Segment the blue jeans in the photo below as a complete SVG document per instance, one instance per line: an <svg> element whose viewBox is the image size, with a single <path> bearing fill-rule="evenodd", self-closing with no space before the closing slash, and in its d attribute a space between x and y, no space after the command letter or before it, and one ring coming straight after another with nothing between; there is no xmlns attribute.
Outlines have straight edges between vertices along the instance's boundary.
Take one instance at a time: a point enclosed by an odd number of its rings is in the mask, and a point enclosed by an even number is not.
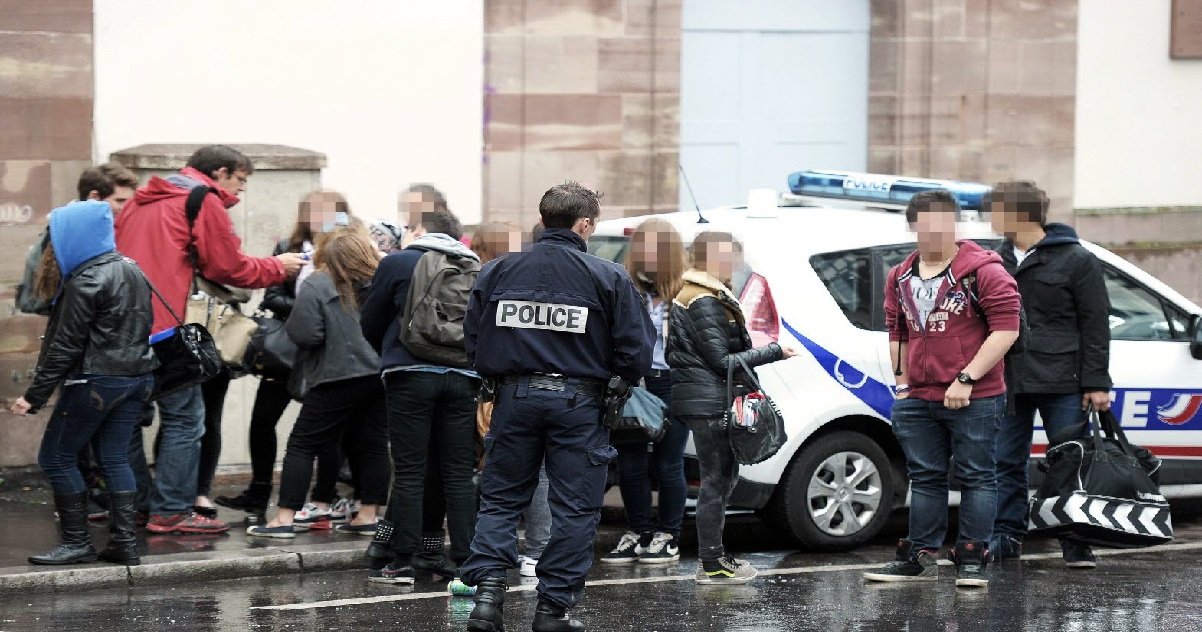
<svg viewBox="0 0 1202 632"><path fill-rule="evenodd" d="M524 513L525 530L524 547L523 555L536 560L540 559L550 539L551 524L552 518L548 500L549 488L549 481L545 466L539 471L539 481L529 506Z"/></svg>
<svg viewBox="0 0 1202 632"><path fill-rule="evenodd" d="M684 513L687 490L684 472L684 449L689 436L689 427L669 414L666 433L657 444L638 443L617 445L619 484L630 530L649 539L652 532L661 531L679 537ZM649 391L671 406L671 378L666 375L659 377L648 377L645 382ZM659 487L658 520L653 519L651 508L651 481L649 469L654 466Z"/></svg>
<svg viewBox="0 0 1202 632"><path fill-rule="evenodd" d="M996 442L998 501L997 517L994 528L996 545L1002 535L1022 540L1027 531L1029 511L1028 477L1035 413L1039 412L1045 430L1052 445L1085 435L1084 412L1081 407L1082 395L1078 393L1065 394L1028 394L1015 396L1015 415L1004 414Z"/></svg>
<svg viewBox="0 0 1202 632"><path fill-rule="evenodd" d="M80 376L69 380L61 387L58 401L44 433L38 457L39 464L49 479L56 495L79 494L87 491L87 485L78 467L78 455L90 443L96 458L104 472L107 489L111 492L135 491L136 483L126 456L130 436L140 420L142 410L153 388L153 377L148 374L140 376Z"/></svg>
<svg viewBox="0 0 1202 632"><path fill-rule="evenodd" d="M908 398L895 401L892 411L892 427L906 456L911 492L908 540L920 548L937 549L943 545L947 529L949 498L949 459L955 458L955 475L961 486L958 542L987 543L991 541L997 506L996 466L994 449L1000 421L1005 408L1005 395L972 399L968 407L952 410L944 407L942 402Z"/></svg>
<svg viewBox="0 0 1202 632"><path fill-rule="evenodd" d="M200 455L201 439L204 433L205 410L201 387L197 385L162 397L157 402L160 421L160 441L155 462L155 480L150 501L151 515L168 516L190 512L196 498Z"/></svg>

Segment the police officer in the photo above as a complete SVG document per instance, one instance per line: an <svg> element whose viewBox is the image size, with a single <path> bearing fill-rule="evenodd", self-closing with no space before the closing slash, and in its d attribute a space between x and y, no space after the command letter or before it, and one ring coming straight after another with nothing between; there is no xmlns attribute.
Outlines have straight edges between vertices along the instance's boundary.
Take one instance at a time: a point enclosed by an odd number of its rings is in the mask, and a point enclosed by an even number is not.
<svg viewBox="0 0 1202 632"><path fill-rule="evenodd" d="M551 538L537 565L539 599L532 628L536 632L585 629L566 614L579 601L593 557L593 543L604 493L608 463L617 456L602 420L602 402L609 379L616 375L632 385L650 370L654 331L643 302L629 276L620 265L586 254L586 241L595 230L600 211L597 194L570 181L546 191L538 206L545 231L530 251L510 254L484 265L472 292L464 326L467 352L479 374L495 385L495 407L485 444L486 462L480 478L481 501L470 557L463 568L463 582L478 589L467 630L494 632L504 630L503 607L507 569L517 566L517 526L538 482L540 465L544 460L550 482Z"/></svg>

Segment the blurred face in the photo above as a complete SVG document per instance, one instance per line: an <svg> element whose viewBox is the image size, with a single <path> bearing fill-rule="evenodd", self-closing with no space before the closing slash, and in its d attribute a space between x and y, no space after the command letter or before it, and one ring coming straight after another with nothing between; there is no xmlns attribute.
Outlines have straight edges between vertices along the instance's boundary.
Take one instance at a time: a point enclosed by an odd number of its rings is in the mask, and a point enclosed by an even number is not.
<svg viewBox="0 0 1202 632"><path fill-rule="evenodd" d="M937 203L927 211L919 213L915 222L910 225L910 229L916 233L919 250L925 252L941 251L945 249L956 241L956 214L954 208L941 208Z"/></svg>
<svg viewBox="0 0 1202 632"><path fill-rule="evenodd" d="M227 168L223 167L214 173L214 180L218 187L235 197L239 195L245 190L249 176L245 170L237 170L230 172Z"/></svg>
<svg viewBox="0 0 1202 632"><path fill-rule="evenodd" d="M715 242L707 244L706 271L724 282L729 284L740 258L739 253L732 242Z"/></svg>
<svg viewBox="0 0 1202 632"><path fill-rule="evenodd" d="M332 232L338 224L340 219L345 222L345 218L340 218L337 209L337 199L331 196L319 193L308 196L301 206L300 221L306 224L314 235Z"/></svg>
<svg viewBox="0 0 1202 632"><path fill-rule="evenodd" d="M668 266L663 263L670 253L670 234L656 229L651 229L637 233L631 245L632 250L631 255L635 269L644 273L653 278L663 267L666 271Z"/></svg>
<svg viewBox="0 0 1202 632"><path fill-rule="evenodd" d="M122 211L124 206L134 196L134 189L123 186L115 186L111 195L102 199L97 191L93 190L89 194L87 199L94 200L106 201L111 207L114 217Z"/></svg>
<svg viewBox="0 0 1202 632"><path fill-rule="evenodd" d="M438 207L437 196L428 192L405 192L402 198L401 212L406 214L411 218L423 212L428 212L435 211Z"/></svg>
<svg viewBox="0 0 1202 632"><path fill-rule="evenodd" d="M1012 239L1016 234L1039 225L1034 222L1029 222L1024 215L1012 210L1006 210L1006 205L1000 202L992 202L990 206L990 222L994 231Z"/></svg>

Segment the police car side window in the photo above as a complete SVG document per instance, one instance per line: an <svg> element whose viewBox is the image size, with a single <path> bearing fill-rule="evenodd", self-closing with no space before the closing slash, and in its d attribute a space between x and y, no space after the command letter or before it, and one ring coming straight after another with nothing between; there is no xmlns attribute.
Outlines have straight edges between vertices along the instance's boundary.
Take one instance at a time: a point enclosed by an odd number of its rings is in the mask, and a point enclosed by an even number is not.
<svg viewBox="0 0 1202 632"><path fill-rule="evenodd" d="M1112 340L1187 340L1188 319L1184 313L1131 278L1108 265L1104 265L1104 277L1111 305L1109 319Z"/></svg>
<svg viewBox="0 0 1202 632"><path fill-rule="evenodd" d="M857 250L818 254L810 258L811 265L847 318L855 326L865 330L873 328L873 299L875 295L873 287L872 258L869 250Z"/></svg>

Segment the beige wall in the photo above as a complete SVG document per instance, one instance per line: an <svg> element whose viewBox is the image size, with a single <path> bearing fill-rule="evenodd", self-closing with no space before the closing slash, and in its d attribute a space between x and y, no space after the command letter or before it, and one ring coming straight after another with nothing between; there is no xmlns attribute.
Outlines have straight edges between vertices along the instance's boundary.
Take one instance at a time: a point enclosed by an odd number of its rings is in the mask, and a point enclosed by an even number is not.
<svg viewBox="0 0 1202 632"><path fill-rule="evenodd" d="M525 230L538 221L537 204L544 190L569 178L605 193L602 218L675 208L677 201L676 173L679 151L680 0L490 0L485 3L485 138L483 196L486 219L512 221Z"/></svg>
<svg viewBox="0 0 1202 632"><path fill-rule="evenodd" d="M869 171L990 182L1011 179L1033 179L1049 192L1055 215L1063 218L1071 215L1073 196L1074 123L1077 51L1077 0L873 0L870 54Z"/></svg>
<svg viewBox="0 0 1202 632"><path fill-rule="evenodd" d="M43 318L16 314L13 306L14 284L19 280L27 248L44 225L49 209L73 199L79 173L89 165L92 148L92 0L0 0L0 251L6 254L0 258L0 403L20 395L28 385L45 322ZM0 412L0 466L31 463L30 446L37 446L46 418L18 418Z"/></svg>

